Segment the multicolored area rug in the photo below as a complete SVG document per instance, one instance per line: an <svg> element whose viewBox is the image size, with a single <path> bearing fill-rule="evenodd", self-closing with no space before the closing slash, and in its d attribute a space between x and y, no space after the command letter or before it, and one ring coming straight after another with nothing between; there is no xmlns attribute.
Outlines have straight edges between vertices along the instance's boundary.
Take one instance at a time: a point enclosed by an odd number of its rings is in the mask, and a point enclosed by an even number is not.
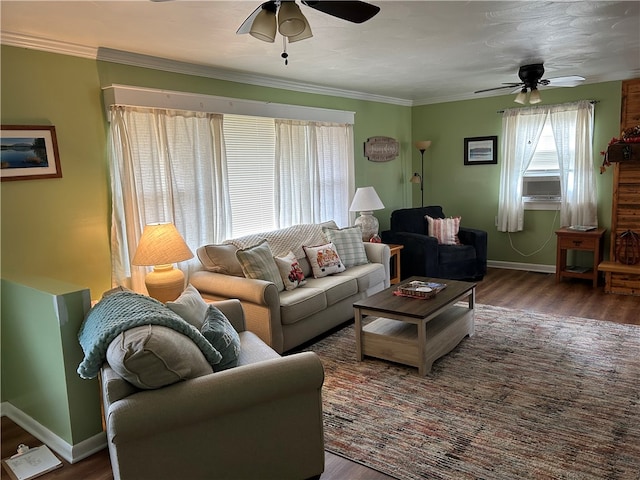
<svg viewBox="0 0 640 480"><path fill-rule="evenodd" d="M572 317L558 317L477 304L475 336L465 339L449 354L435 362L432 371L425 377L418 377L417 369L370 358L356 363L353 324L307 348L321 357L326 373L324 388L325 443L328 450L400 479L640 479L640 327Z"/></svg>

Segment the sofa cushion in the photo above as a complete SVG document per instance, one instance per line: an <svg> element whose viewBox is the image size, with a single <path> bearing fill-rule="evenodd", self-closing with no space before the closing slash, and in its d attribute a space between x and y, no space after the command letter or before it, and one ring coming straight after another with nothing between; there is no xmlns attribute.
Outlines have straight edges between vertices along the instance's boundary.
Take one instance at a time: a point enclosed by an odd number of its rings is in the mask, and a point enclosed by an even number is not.
<svg viewBox="0 0 640 480"><path fill-rule="evenodd" d="M426 218L428 225L428 235L437 238L439 244L448 245L456 245L460 243L457 235L458 235L461 217L437 218L433 218L427 215Z"/></svg>
<svg viewBox="0 0 640 480"><path fill-rule="evenodd" d="M384 285L386 274L384 265L377 263L367 263L369 264L356 266L350 268L341 273L334 275L335 277L339 277L343 276L355 278L358 288L358 292L365 292L372 287L378 285Z"/></svg>
<svg viewBox="0 0 640 480"><path fill-rule="evenodd" d="M306 283L305 276L301 267L294 253L289 251L289 254L284 257L274 257L276 264L277 265L286 290L292 290Z"/></svg>
<svg viewBox="0 0 640 480"><path fill-rule="evenodd" d="M323 228L323 231L329 241L335 245L337 250L344 265L347 268L368 263L368 260L362 239L362 231L360 227L355 226L339 229Z"/></svg>
<svg viewBox="0 0 640 480"><path fill-rule="evenodd" d="M358 293L358 287L356 279L351 276L332 275L326 277L309 279L307 285L309 288L319 288L325 292L327 306L331 306L348 297ZM344 273L346 273L351 269L347 269Z"/></svg>
<svg viewBox="0 0 640 480"><path fill-rule="evenodd" d="M221 245L207 245L197 249L197 256L205 269L212 272L236 276L244 276L241 265L236 256L237 247L231 244L225 244Z"/></svg>
<svg viewBox="0 0 640 480"><path fill-rule="evenodd" d="M263 241L257 245L249 248L237 251L236 255L241 265L245 277L255 279L259 279L271 282L275 285L278 291L284 290L284 285L277 266L267 241Z"/></svg>
<svg viewBox="0 0 640 480"><path fill-rule="evenodd" d="M319 312L327 308L327 302L324 290L310 287L309 282L304 286L291 291L285 291L280 294L280 303L281 323L285 325L295 323L309 316Z"/></svg>
<svg viewBox="0 0 640 480"><path fill-rule="evenodd" d="M238 334L224 314L219 309L210 304L206 313L206 317L202 326L201 333L222 356L222 360L214 366L214 371L222 371L237 366L238 359L240 352L240 340Z"/></svg>
<svg viewBox="0 0 640 480"><path fill-rule="evenodd" d="M198 291L190 283L180 296L174 301L166 302L166 305L175 313L176 313L186 321L199 330L201 330L209 306L202 298Z"/></svg>
<svg viewBox="0 0 640 480"><path fill-rule="evenodd" d="M157 325L143 325L125 331L116 336L107 349L107 361L113 370L123 378L140 389L155 389L184 380L212 373L212 367L196 344L188 337L170 328Z"/></svg>
<svg viewBox="0 0 640 480"><path fill-rule="evenodd" d="M345 266L342 262L334 244L330 242L326 244L310 247L304 246L303 248L311 266L314 278L321 278L328 275L341 272L345 270Z"/></svg>

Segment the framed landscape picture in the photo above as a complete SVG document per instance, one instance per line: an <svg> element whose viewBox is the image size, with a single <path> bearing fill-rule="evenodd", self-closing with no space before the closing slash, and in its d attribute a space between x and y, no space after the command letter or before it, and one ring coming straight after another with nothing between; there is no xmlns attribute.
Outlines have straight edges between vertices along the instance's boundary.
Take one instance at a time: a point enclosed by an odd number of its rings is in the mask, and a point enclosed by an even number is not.
<svg viewBox="0 0 640 480"><path fill-rule="evenodd" d="M497 164L497 136L487 136L485 137L464 138L464 165Z"/></svg>
<svg viewBox="0 0 640 480"><path fill-rule="evenodd" d="M0 132L0 175L2 181L54 178L62 178L56 135L54 126L34 126L2 125Z"/></svg>

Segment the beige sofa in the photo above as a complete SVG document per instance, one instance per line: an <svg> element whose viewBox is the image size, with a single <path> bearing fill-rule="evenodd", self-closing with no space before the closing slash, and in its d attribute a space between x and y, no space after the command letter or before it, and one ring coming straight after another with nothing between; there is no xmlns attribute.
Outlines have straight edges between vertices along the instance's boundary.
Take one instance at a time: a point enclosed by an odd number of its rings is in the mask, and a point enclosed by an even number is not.
<svg viewBox="0 0 640 480"><path fill-rule="evenodd" d="M281 357L255 335L245 330L243 310L238 300L214 303L226 316L239 334L241 346L237 367L185 380L154 390L139 390L121 377L106 363L102 366L101 379L109 451L115 479L152 480L187 478L192 479L295 479L316 478L324 471L324 452L321 389L324 377L323 368L317 356L310 352Z"/></svg>
<svg viewBox="0 0 640 480"><path fill-rule="evenodd" d="M389 287L390 272L389 267L390 250L386 244L362 243L345 245L344 238L358 234L355 226L340 230L333 221L320 224L303 224L274 231L227 240L223 245L206 245L197 250L203 268L191 275L190 282L207 300L239 299L244 307L247 329L253 332L279 353L285 352L353 318L353 302ZM281 289L272 281L256 278L246 278L237 257L237 251L255 247L266 241L274 257L282 257L291 252L295 256L304 275L306 283L291 290ZM304 247L318 245L332 241L335 245L341 258L346 258L344 271L319 278L314 278L313 271ZM363 249L364 262L353 261L353 255L361 255L353 249Z"/></svg>

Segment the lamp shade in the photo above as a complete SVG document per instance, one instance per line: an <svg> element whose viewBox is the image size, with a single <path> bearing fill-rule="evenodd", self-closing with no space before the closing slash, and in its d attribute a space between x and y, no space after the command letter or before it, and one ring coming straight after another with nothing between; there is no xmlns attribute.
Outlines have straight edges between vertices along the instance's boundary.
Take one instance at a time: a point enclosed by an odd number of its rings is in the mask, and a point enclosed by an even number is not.
<svg viewBox="0 0 640 480"><path fill-rule="evenodd" d="M266 42L274 43L277 30L276 12L263 8L256 17L253 22L249 33L254 37Z"/></svg>
<svg viewBox="0 0 640 480"><path fill-rule="evenodd" d="M295 36L300 34L304 31L307 24L307 21L300 10L299 6L293 1L282 1L278 11L278 26L280 34L286 37Z"/></svg>
<svg viewBox="0 0 640 480"><path fill-rule="evenodd" d="M183 261L193 258L193 254L174 225L171 223L158 223L145 225L137 250L132 261L132 265L165 265Z"/></svg>
<svg viewBox="0 0 640 480"><path fill-rule="evenodd" d="M419 184L421 183L421 179L420 175L416 172L417 173L414 173L410 180L410 183Z"/></svg>
<svg viewBox="0 0 640 480"><path fill-rule="evenodd" d="M523 105L526 103L527 97L527 88L525 87L518 93L514 101L516 103Z"/></svg>
<svg viewBox="0 0 640 480"><path fill-rule="evenodd" d="M352 201L349 211L370 211L383 209L385 208L383 204L375 190L372 186L358 188Z"/></svg>
<svg viewBox="0 0 640 480"><path fill-rule="evenodd" d="M306 39L313 37L313 35L309 24L305 20L305 28L300 34L293 36L288 36L288 42L291 43L297 42Z"/></svg>
<svg viewBox="0 0 640 480"><path fill-rule="evenodd" d="M529 99L529 103L532 104L536 104L541 102L541 99L540 94L537 88L532 88L530 92Z"/></svg>
<svg viewBox="0 0 640 480"><path fill-rule="evenodd" d="M415 143L415 145L418 150L424 150L428 149L431 145L432 142L430 141L419 141Z"/></svg>

